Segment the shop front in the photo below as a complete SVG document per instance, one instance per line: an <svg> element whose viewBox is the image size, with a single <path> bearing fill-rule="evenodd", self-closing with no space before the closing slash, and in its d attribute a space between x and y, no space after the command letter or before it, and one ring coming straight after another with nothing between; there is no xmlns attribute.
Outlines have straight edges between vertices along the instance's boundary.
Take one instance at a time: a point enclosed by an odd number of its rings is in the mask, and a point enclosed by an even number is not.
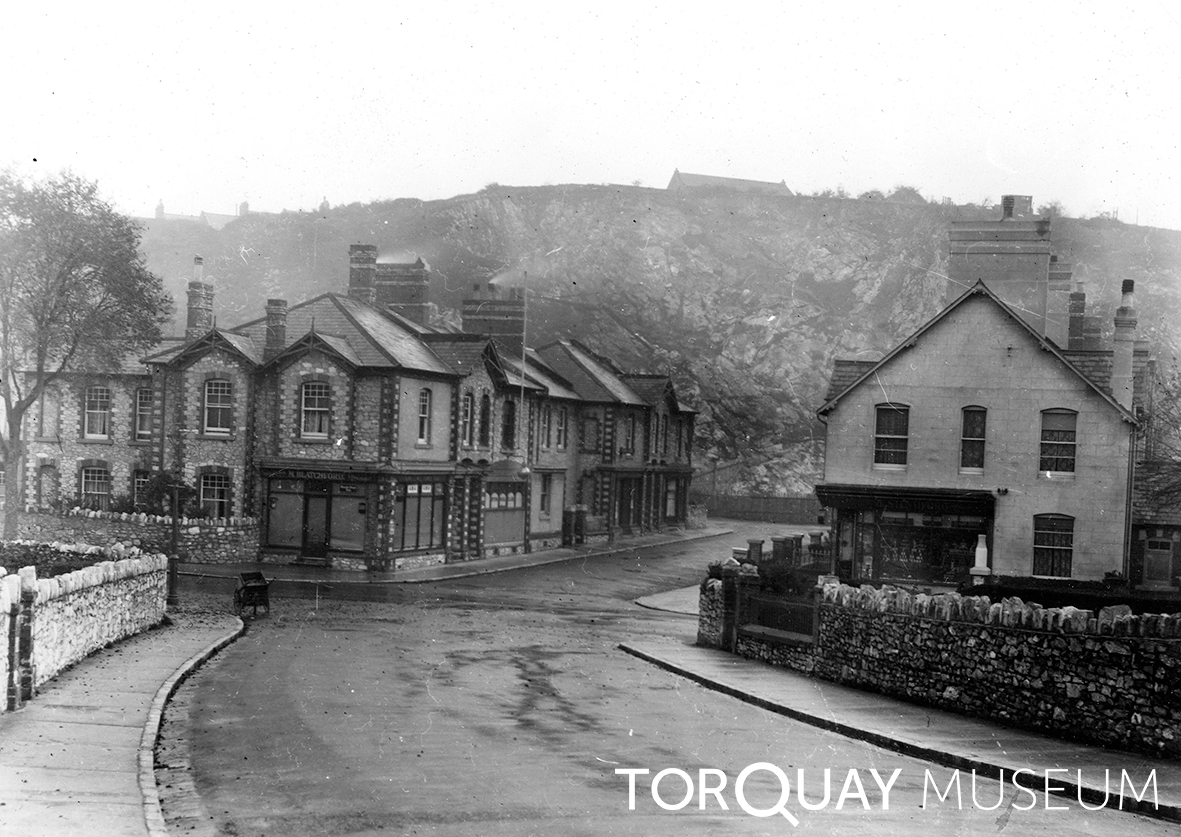
<svg viewBox="0 0 1181 837"><path fill-rule="evenodd" d="M264 516L262 552L264 559L288 558L303 563L331 566L348 566L365 569L377 551L378 536L375 511L378 505L378 470L359 468L354 464L342 467L334 462L313 467L295 467L275 463L261 467Z"/></svg>
<svg viewBox="0 0 1181 837"><path fill-rule="evenodd" d="M931 488L925 489L845 485L819 485L816 490L821 503L834 510L834 534L838 574L854 582L888 582L953 586L969 580L979 536L984 535L991 546L995 499L989 492Z"/></svg>

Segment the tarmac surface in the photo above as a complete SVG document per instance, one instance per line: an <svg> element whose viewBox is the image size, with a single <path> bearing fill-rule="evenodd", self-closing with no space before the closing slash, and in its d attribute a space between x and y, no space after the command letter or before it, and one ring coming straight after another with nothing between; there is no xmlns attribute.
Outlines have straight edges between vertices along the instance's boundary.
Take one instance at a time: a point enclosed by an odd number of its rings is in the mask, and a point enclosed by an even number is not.
<svg viewBox="0 0 1181 837"><path fill-rule="evenodd" d="M170 613L170 623L98 652L47 683L24 709L0 715L0 833L29 837L65 835L167 835L153 774L153 752L164 704L183 678L245 630L242 621L228 614L186 612L183 608ZM640 598L636 604L686 616L686 643L631 641L621 644L621 650L718 691L791 718L937 764L994 777L1026 769L1023 782L1041 792L1044 779L1065 796L1084 800L1165 820L1181 821L1181 763L1067 742L861 691L691 644L697 607L696 586ZM645 536L596 547L556 550L384 574L343 573L280 565L184 565L185 574L233 578L240 572L255 571L292 583L341 584L425 583L725 534L730 531L716 521L713 529ZM1124 770L1137 787L1120 781ZM1154 790L1144 783L1155 776Z"/></svg>

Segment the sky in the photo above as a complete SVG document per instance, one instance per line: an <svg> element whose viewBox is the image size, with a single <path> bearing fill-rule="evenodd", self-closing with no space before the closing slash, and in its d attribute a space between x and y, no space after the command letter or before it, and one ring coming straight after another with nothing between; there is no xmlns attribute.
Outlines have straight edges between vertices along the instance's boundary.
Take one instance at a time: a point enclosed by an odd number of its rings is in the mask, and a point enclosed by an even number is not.
<svg viewBox="0 0 1181 837"><path fill-rule="evenodd" d="M1125 222L1181 229L1178 139L1181 135L1181 10L1162 3L745 3L597 3L583 8L554 3L437 2L323 5L312 11L272 3L26 4L6 10L0 54L0 167L26 177L46 176L67 168L98 183L104 196L127 215L150 216L161 200L169 213L232 212L244 200L255 210L313 209L325 198L333 205L405 197L432 200L478 191L488 184L636 183L663 189L675 168L689 172L784 182L797 193L843 188L851 193L913 185L928 199L977 203L1011 193L1032 195L1036 205L1056 200L1074 217L1114 211Z"/></svg>

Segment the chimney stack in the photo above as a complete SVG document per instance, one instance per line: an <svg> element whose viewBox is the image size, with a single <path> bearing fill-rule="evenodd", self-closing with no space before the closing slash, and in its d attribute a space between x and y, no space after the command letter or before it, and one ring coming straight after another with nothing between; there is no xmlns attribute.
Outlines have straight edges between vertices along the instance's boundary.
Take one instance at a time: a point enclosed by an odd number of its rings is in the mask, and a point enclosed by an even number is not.
<svg viewBox="0 0 1181 837"><path fill-rule="evenodd" d="M370 305L375 304L375 286L377 247L373 245L356 244L349 247L349 273L348 296Z"/></svg>
<svg viewBox="0 0 1181 837"><path fill-rule="evenodd" d="M523 345L525 333L525 302L522 289L509 289L508 295L503 295L499 286L490 282L484 287L478 285L473 288L475 296L462 301L462 330L467 333L485 334L495 338L514 353L521 353Z"/></svg>
<svg viewBox="0 0 1181 837"><path fill-rule="evenodd" d="M430 268L420 257L412 263L377 263L375 274L375 291L376 305L383 309L388 307L410 320L420 325L429 325L430 315L429 294Z"/></svg>
<svg viewBox="0 0 1181 837"><path fill-rule="evenodd" d="M1138 318L1135 305L1133 280L1124 280L1121 287L1122 299L1114 319L1115 329L1111 384L1112 394L1119 404L1129 410L1132 410L1134 377L1133 368L1133 359Z"/></svg>
<svg viewBox="0 0 1181 837"><path fill-rule="evenodd" d="M1068 305L1068 348L1072 350L1080 350L1086 348L1085 341L1086 294L1083 287L1083 283L1079 280L1075 290L1070 293Z"/></svg>
<svg viewBox="0 0 1181 837"><path fill-rule="evenodd" d="M185 337L186 341L194 340L204 335L212 327L213 319L213 286L203 281L203 258L195 255L194 262L194 279L188 285L187 319Z"/></svg>
<svg viewBox="0 0 1181 837"><path fill-rule="evenodd" d="M286 343L287 301L282 299L268 299L266 305L266 336L264 352L264 362L270 360L282 351Z"/></svg>

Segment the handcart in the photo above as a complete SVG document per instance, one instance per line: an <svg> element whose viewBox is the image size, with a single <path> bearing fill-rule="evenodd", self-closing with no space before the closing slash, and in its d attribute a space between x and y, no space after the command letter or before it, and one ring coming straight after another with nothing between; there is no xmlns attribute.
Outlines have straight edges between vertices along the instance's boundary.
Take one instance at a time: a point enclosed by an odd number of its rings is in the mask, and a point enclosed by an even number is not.
<svg viewBox="0 0 1181 837"><path fill-rule="evenodd" d="M237 586L234 593L234 603L235 613L240 616L247 607L252 608L253 615L257 615L260 606L269 614L269 582L261 572L239 573Z"/></svg>

